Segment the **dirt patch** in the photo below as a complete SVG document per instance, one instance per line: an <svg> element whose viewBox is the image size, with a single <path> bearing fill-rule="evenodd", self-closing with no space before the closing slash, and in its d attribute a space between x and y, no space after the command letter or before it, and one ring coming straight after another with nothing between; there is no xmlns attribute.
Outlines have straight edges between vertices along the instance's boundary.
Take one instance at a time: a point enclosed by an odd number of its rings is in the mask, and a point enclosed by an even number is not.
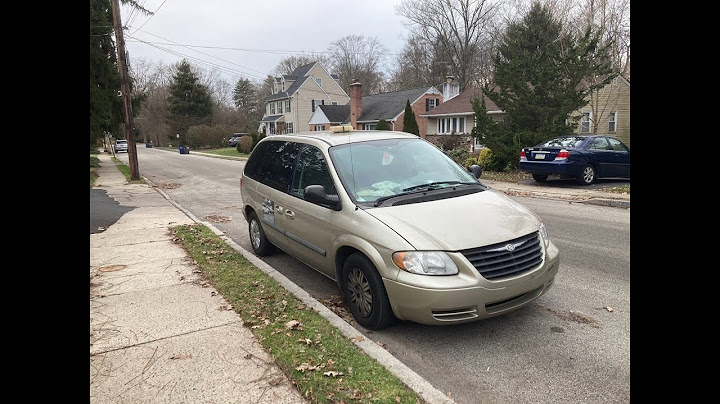
<svg viewBox="0 0 720 404"><path fill-rule="evenodd" d="M228 217L216 214L214 214L206 216L206 220L207 220L213 223L220 223L229 222L232 220Z"/></svg>
<svg viewBox="0 0 720 404"><path fill-rule="evenodd" d="M557 316L565 320L589 325L595 328L600 328L600 323L596 320L589 316L579 312L574 312L572 311L562 312L549 309L547 310Z"/></svg>

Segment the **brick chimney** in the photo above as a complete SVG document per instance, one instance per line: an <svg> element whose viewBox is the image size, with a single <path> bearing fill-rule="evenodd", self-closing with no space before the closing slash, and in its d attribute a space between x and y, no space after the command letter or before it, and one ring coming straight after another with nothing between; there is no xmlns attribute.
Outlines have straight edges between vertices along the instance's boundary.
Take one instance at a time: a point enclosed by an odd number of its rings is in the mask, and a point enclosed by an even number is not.
<svg viewBox="0 0 720 404"><path fill-rule="evenodd" d="M360 116L362 111L362 94L361 83L357 79L353 79L353 81L350 85L350 104L351 124L353 128L357 130L357 120Z"/></svg>

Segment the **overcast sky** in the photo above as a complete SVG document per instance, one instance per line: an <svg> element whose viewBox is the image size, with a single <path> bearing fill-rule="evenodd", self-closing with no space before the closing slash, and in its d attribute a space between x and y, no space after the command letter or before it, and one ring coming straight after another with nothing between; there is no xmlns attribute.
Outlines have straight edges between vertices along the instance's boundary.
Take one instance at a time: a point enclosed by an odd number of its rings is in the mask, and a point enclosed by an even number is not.
<svg viewBox="0 0 720 404"><path fill-rule="evenodd" d="M140 59L152 63L174 64L185 58L192 64L207 70L215 68L232 84L242 77L258 82L265 78L286 57L305 53L326 51L332 42L350 34L377 38L391 54L399 53L404 45L407 30L403 23L404 19L395 13L395 6L401 0L137 0L155 15L147 16L122 5L121 20L125 30L124 37L131 64ZM393 58L387 60L387 74Z"/></svg>

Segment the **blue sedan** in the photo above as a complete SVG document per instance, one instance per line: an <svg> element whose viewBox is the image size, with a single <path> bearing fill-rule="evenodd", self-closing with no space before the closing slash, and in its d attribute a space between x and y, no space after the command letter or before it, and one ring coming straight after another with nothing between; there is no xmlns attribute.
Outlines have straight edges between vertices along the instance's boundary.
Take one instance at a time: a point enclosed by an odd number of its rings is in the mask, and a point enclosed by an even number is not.
<svg viewBox="0 0 720 404"><path fill-rule="evenodd" d="M519 164L520 170L530 173L536 181L541 182L545 181L549 175L556 175L575 178L580 185L590 185L598 178L630 178L630 149L623 143L614 137L599 135L570 135L551 139L533 147L526 147L521 150Z"/></svg>

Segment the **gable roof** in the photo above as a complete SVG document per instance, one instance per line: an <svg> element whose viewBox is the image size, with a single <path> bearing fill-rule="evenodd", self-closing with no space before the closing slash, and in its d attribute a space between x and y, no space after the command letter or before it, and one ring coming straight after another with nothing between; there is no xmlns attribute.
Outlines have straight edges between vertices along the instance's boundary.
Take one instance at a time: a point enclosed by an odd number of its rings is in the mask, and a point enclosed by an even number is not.
<svg viewBox="0 0 720 404"><path fill-rule="evenodd" d="M362 97L362 106L361 115L356 122L373 122L383 119L387 121L394 121L398 116L404 112L408 100L412 105L425 94L429 93L441 95L433 86L425 87L411 89L365 96ZM343 105L322 105L318 106L326 117L330 123L346 123L350 122L350 103Z"/></svg>
<svg viewBox="0 0 720 404"><path fill-rule="evenodd" d="M288 75L282 75L288 81L294 81L292 85L287 90L272 94L265 99L265 101L272 101L287 98L290 96L295 94L299 89L309 78L308 74L317 62L313 62L300 66L296 68Z"/></svg>
<svg viewBox="0 0 720 404"><path fill-rule="evenodd" d="M441 95L439 91L430 85L429 87L424 87L372 95L362 97L362 109L360 117L356 120L359 122L376 121L383 119L388 121L395 120L398 116L404 112L408 100L412 105L425 94L429 92L436 94Z"/></svg>
<svg viewBox="0 0 720 404"><path fill-rule="evenodd" d="M481 89L474 87L468 87L467 89L455 97L443 103L424 114L420 116L433 117L448 115L453 115L474 114L474 111L472 107L472 100L483 96ZM486 106L486 110L490 113L495 112L502 112L493 101L486 97L484 97Z"/></svg>

